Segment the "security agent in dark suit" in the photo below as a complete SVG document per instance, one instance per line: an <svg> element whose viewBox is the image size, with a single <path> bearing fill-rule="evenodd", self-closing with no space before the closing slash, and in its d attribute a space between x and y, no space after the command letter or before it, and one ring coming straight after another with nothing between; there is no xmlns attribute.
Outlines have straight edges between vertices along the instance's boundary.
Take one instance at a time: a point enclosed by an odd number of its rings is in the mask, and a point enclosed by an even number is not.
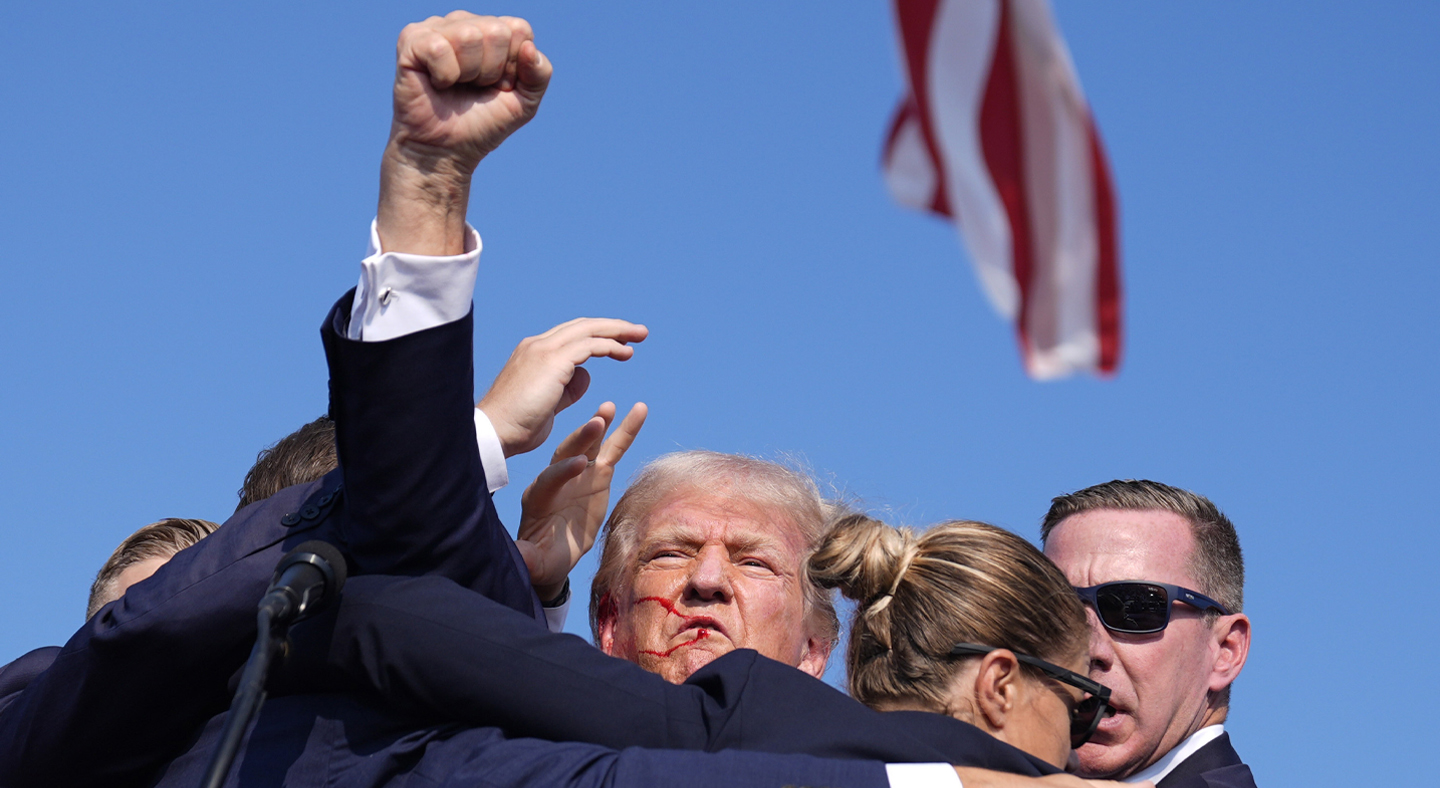
<svg viewBox="0 0 1440 788"><path fill-rule="evenodd" d="M1067 575L1091 609L1091 677L1112 688L1119 713L1102 724L1094 739L1077 751L1080 774L1154 782L1162 788L1255 787L1254 777L1233 748L1223 725L1228 713L1230 687L1244 667L1250 643L1250 620L1242 613L1244 569L1238 536L1231 521L1207 497L1149 480L1115 480L1055 498L1041 526L1045 552Z"/></svg>

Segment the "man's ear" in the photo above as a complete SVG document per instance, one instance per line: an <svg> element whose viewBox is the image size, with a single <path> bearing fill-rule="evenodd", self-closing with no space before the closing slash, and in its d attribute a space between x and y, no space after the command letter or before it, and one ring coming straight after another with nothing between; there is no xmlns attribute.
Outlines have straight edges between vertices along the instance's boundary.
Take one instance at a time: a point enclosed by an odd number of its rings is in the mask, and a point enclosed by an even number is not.
<svg viewBox="0 0 1440 788"><path fill-rule="evenodd" d="M597 647L604 653L610 656L614 656L614 631L616 619L614 605L610 594L605 594L599 602L597 636Z"/></svg>
<svg viewBox="0 0 1440 788"><path fill-rule="evenodd" d="M1020 671L1020 665L1012 652L1006 649L998 649L983 656L975 680L975 706L984 717L990 731L998 732L1004 729L1008 718L1018 703Z"/></svg>
<svg viewBox="0 0 1440 788"><path fill-rule="evenodd" d="M1249 617L1242 613L1218 617L1212 630L1215 640L1215 660L1210 677L1209 690L1213 692L1220 692L1230 685L1239 675L1247 659L1251 636L1251 627Z"/></svg>
<svg viewBox="0 0 1440 788"><path fill-rule="evenodd" d="M827 639L811 636L806 643L800 661L797 665L798 669L816 678L822 678L834 643Z"/></svg>

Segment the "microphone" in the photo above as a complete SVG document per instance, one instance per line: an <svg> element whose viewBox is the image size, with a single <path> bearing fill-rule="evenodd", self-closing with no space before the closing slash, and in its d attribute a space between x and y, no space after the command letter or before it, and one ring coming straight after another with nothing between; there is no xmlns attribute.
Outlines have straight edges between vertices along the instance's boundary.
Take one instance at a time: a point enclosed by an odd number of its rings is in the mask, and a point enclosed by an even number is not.
<svg viewBox="0 0 1440 788"><path fill-rule="evenodd" d="M345 583L347 569L344 557L335 547L325 542L316 540L303 543L286 554L278 564L271 584L261 601L257 613L257 639L245 666L225 724L201 784L203 788L220 788L232 765L250 721L258 712L266 697L265 684L270 664L282 648L289 626L336 597Z"/></svg>
<svg viewBox="0 0 1440 788"><path fill-rule="evenodd" d="M285 555L278 564L272 583L260 603L260 611L268 611L270 621L277 626L284 626L300 620L339 593L346 580L346 562L338 550L327 542L313 540L301 544Z"/></svg>

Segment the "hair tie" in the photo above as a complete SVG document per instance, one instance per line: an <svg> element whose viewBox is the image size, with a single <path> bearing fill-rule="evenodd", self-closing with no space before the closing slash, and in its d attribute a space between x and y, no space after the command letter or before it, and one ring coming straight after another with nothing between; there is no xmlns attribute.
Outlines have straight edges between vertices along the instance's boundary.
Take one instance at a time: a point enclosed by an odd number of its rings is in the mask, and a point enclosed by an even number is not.
<svg viewBox="0 0 1440 788"><path fill-rule="evenodd" d="M867 616L873 615L883 610L888 606L903 578L917 554L919 549L917 544L912 543L907 548L889 590L877 599L866 612Z"/></svg>

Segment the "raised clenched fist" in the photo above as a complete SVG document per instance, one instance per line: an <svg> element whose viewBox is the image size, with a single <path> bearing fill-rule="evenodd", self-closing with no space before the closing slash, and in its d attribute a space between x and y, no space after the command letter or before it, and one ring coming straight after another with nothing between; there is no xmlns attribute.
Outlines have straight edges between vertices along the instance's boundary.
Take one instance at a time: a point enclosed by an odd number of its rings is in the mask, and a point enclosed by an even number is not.
<svg viewBox="0 0 1440 788"><path fill-rule="evenodd" d="M435 17L406 26L398 40L391 143L397 152L425 161L441 158L443 165L469 171L508 136L534 116L548 84L553 66L535 46L530 23L518 18L481 16L456 10L444 17Z"/></svg>
<svg viewBox="0 0 1440 788"><path fill-rule="evenodd" d="M534 116L551 77L552 65L535 46L528 21L511 17L484 17L457 10L443 18L436 17L406 26L398 40L392 130L382 161L377 227L383 250L428 255L455 255L465 251L465 217L472 175L480 160Z"/></svg>

